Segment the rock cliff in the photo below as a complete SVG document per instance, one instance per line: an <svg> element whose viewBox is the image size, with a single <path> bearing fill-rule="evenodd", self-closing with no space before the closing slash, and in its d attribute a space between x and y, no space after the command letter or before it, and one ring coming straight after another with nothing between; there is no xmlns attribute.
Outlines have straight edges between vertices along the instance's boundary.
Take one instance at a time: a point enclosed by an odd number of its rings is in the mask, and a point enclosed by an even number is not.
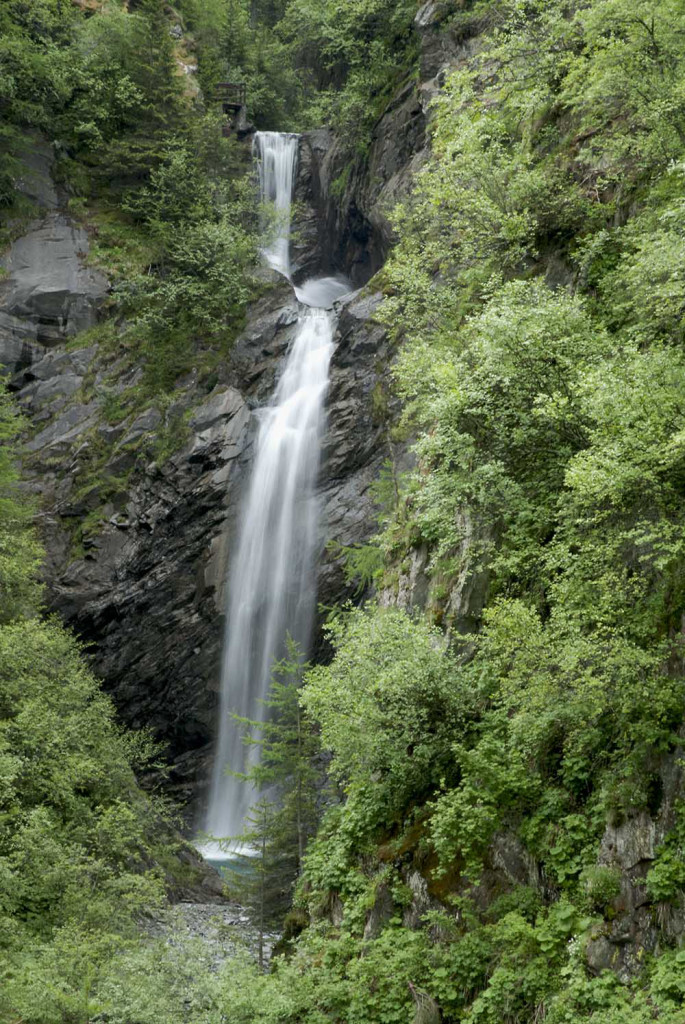
<svg viewBox="0 0 685 1024"><path fill-rule="evenodd" d="M64 209L66 197L59 195L50 173L53 160L52 148L43 140L37 137L22 155L24 168L19 187L35 213L20 230L14 224L14 233L18 235L0 261L3 273L0 279L0 370L14 371L35 361L46 347L58 344L92 326L108 290L108 283L103 274L86 266L82 260L89 250L88 234Z"/></svg>

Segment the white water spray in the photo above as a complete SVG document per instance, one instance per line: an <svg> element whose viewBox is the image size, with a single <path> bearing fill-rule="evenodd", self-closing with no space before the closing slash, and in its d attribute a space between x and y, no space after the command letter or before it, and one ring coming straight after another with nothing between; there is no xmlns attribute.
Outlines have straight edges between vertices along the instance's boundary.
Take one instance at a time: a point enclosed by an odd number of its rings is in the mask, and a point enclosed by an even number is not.
<svg viewBox="0 0 685 1024"><path fill-rule="evenodd" d="M238 542L229 576L229 601L222 672L219 731L205 831L216 838L240 835L255 794L245 783L226 774L227 769L242 770L246 763L240 728L230 713L262 722L274 661L284 656L289 634L305 652L308 646L315 603L315 564L318 551L318 506L315 494L324 419L324 402L333 347L334 317L328 310L350 286L342 277L307 281L296 293L301 302L313 307L300 314L298 330L271 405L258 413L260 421L251 480L242 513ZM297 136L258 132L254 148L259 163L262 198L273 201L278 209L277 236L264 253L267 263L289 278L290 206L298 146ZM205 856L219 858L226 855L216 843L200 847Z"/></svg>

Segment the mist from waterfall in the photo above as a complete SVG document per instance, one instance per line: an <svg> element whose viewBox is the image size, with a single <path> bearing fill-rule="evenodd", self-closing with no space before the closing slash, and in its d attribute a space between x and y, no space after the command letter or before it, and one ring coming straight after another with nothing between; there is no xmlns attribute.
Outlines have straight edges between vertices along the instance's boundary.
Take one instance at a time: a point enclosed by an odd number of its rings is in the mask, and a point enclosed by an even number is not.
<svg viewBox="0 0 685 1024"><path fill-rule="evenodd" d="M335 320L328 309L350 286L343 278L327 278L306 282L297 291L300 302L317 308L302 308L297 331L271 405L258 411L259 427L250 483L242 510L238 539L229 571L229 599L222 669L219 729L205 831L217 838L239 835L256 794L245 782L226 774L228 768L238 772L245 768L246 749L241 739L241 729L230 713L262 722L274 663L286 654L286 639L289 634L305 652L308 648L315 604L315 562L319 547L317 499L315 495ZM274 203L278 211L276 235L263 253L269 265L289 278L290 207L298 149L298 136L257 132L253 149L258 162L262 199ZM220 847L210 843L201 848L206 856L221 857Z"/></svg>

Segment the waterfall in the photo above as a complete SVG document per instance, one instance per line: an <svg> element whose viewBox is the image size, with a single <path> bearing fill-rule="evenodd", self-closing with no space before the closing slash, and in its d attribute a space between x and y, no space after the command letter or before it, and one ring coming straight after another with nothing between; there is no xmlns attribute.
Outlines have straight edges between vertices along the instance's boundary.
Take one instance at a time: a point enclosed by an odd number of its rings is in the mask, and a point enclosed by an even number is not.
<svg viewBox="0 0 685 1024"><path fill-rule="evenodd" d="M290 278L289 240L290 236L291 204L297 162L299 139L297 135L272 132L257 132L252 150L257 161L262 202L272 203L276 222L270 226L271 242L263 249L263 256L271 268Z"/></svg>
<svg viewBox="0 0 685 1024"><path fill-rule="evenodd" d="M283 657L288 633L306 651L309 641L315 603L315 563L318 550L318 507L315 492L335 321L329 306L350 287L343 278L326 278L305 282L296 292L302 306L297 331L271 404L258 412L259 424L254 463L240 521L238 539L229 571L229 599L222 669L219 728L205 831L218 838L239 835L255 794L246 783L226 774L227 767L240 772L246 763L240 728L231 717L231 712L260 722L264 717L263 699L268 695L274 661ZM262 198L274 202L279 212L277 237L263 253L268 263L289 278L290 207L298 143L297 136L258 132L254 147L259 169ZM207 857L220 853L212 843L201 848Z"/></svg>

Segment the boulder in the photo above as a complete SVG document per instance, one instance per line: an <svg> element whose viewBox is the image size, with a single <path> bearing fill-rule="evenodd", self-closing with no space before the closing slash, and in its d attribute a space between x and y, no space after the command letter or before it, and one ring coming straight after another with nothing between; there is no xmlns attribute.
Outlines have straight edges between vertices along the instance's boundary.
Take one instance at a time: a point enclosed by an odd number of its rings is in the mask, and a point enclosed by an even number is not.
<svg viewBox="0 0 685 1024"><path fill-rule="evenodd" d="M83 261L89 247L87 232L63 214L55 213L31 225L28 231L12 244L8 253L0 262L7 275L0 283L0 344L34 342L49 347L94 325L98 310L108 292L108 281L102 273L85 266Z"/></svg>

